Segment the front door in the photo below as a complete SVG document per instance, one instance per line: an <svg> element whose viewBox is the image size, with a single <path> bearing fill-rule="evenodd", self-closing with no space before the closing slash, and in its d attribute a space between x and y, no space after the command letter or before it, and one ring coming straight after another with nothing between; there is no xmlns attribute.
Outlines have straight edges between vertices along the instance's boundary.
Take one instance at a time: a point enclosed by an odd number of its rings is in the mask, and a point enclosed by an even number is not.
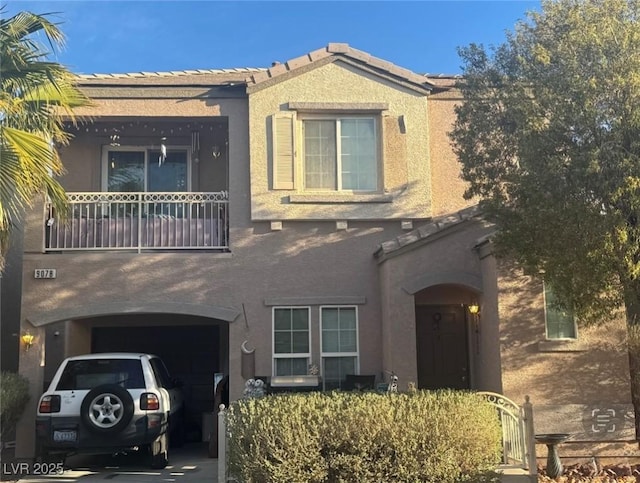
<svg viewBox="0 0 640 483"><path fill-rule="evenodd" d="M443 388L458 389L469 389L469 363L467 337L467 323L463 306L454 305L440 306L416 306L416 333L417 353L418 387L422 389L439 389Z"/></svg>

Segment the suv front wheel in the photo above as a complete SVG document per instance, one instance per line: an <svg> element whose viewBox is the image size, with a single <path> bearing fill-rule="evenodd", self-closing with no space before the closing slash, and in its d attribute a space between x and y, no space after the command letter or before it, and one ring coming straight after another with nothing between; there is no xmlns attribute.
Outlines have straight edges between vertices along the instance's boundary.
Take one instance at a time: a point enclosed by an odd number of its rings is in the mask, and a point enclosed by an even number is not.
<svg viewBox="0 0 640 483"><path fill-rule="evenodd" d="M126 427L132 418L134 410L134 406L132 398L128 391L118 385L112 384L108 384L99 386L89 391L82 402L81 409L81 417L83 422L87 428L96 433L117 433Z"/></svg>

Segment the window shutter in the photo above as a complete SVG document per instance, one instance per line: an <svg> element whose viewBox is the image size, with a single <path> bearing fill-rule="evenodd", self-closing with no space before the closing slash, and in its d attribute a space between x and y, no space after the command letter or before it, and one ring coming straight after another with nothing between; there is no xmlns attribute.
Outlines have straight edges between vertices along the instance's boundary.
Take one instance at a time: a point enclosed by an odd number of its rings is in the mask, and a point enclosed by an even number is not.
<svg viewBox="0 0 640 483"><path fill-rule="evenodd" d="M272 119L273 145L273 189L279 189L290 190L295 188L295 112L275 113Z"/></svg>

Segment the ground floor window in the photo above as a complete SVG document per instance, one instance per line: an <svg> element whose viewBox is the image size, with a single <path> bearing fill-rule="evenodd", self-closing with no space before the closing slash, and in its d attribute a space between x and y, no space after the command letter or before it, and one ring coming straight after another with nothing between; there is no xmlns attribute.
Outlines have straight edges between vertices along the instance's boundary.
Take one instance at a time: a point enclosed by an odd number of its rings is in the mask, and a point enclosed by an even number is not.
<svg viewBox="0 0 640 483"><path fill-rule="evenodd" d="M310 357L310 332L309 327L310 311L309 307L273 307L273 357L274 365L273 372L274 376L304 375L308 373Z"/></svg>
<svg viewBox="0 0 640 483"><path fill-rule="evenodd" d="M545 282L544 287L545 311L545 317L546 333L547 339L573 339L577 338L575 318L572 311L559 307L557 303L557 297L554 293L551 285Z"/></svg>
<svg viewBox="0 0 640 483"><path fill-rule="evenodd" d="M357 307L342 307L329 306L320 308L322 374L324 390L341 389L344 384L347 374L358 374L358 338Z"/></svg>

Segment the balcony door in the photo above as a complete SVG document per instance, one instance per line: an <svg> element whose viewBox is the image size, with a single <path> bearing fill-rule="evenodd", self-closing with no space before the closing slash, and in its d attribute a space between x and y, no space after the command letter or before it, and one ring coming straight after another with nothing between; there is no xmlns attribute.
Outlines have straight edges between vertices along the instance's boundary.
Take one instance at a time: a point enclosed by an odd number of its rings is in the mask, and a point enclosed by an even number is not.
<svg viewBox="0 0 640 483"><path fill-rule="evenodd" d="M189 153L186 148L168 148L166 158L162 159L160 150L156 148L132 147L118 147L106 146L103 151L102 164L102 191L119 192L179 192L190 191L190 164Z"/></svg>

